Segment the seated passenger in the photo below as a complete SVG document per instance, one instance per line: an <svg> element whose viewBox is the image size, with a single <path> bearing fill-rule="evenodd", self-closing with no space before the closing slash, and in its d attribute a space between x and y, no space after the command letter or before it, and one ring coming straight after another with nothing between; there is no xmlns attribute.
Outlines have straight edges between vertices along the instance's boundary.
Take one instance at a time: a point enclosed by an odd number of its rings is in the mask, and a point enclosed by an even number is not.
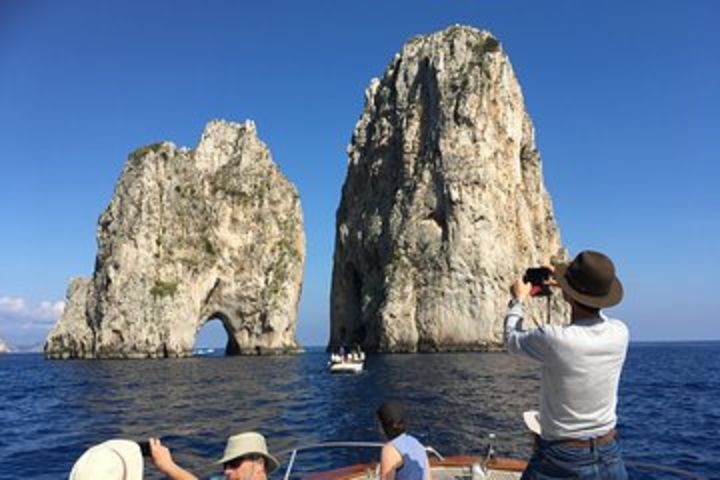
<svg viewBox="0 0 720 480"><path fill-rule="evenodd" d="M403 406L397 401L386 401L378 409L376 413L380 425L380 429L387 442L382 448L380 470L381 480L431 480L429 462L425 448L416 438L406 433L406 425Z"/></svg>
<svg viewBox="0 0 720 480"><path fill-rule="evenodd" d="M141 449L138 443L130 440L113 439L94 446L85 451L74 464L69 476L69 480L142 480L144 464ZM150 446L153 462L159 471L165 474L172 480L198 480L195 476L175 464L168 449L161 444L158 439L150 439Z"/></svg>
<svg viewBox="0 0 720 480"><path fill-rule="evenodd" d="M74 464L69 476L69 480L143 480L143 459L139 445L135 442L129 440L113 439L94 446L85 451Z"/></svg>
<svg viewBox="0 0 720 480"><path fill-rule="evenodd" d="M223 471L227 480L267 480L268 474L278 467L279 463L273 456L269 454L264 436L255 432L246 432L229 438L222 458L214 463L223 465Z"/></svg>

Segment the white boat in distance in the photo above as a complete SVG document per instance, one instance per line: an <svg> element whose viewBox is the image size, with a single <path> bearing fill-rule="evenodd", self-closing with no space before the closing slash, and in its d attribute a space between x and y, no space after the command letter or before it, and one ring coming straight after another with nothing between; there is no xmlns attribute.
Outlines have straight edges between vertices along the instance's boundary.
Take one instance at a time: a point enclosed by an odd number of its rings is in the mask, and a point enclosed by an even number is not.
<svg viewBox="0 0 720 480"><path fill-rule="evenodd" d="M329 365L331 373L359 373L363 371L365 356L364 352L359 351L346 354L331 354Z"/></svg>

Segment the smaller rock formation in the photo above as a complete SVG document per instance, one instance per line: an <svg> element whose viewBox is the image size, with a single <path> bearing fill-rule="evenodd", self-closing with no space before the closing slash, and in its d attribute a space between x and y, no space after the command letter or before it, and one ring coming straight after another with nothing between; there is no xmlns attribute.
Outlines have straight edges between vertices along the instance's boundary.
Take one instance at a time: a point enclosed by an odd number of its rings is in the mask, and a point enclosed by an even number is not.
<svg viewBox="0 0 720 480"><path fill-rule="evenodd" d="M208 319L220 319L228 333L227 354L255 354L297 352L295 328L305 254L303 223L298 193L273 162L269 150L257 136L254 122L241 124L213 120L208 124L195 151L166 142L140 148L129 156L111 202L98 221L98 250L93 278L73 278L68 289L65 313L48 337L44 351L48 358L130 358L190 356L197 332Z"/></svg>
<svg viewBox="0 0 720 480"><path fill-rule="evenodd" d="M8 353L10 350L6 343L0 338L0 354L3 353Z"/></svg>

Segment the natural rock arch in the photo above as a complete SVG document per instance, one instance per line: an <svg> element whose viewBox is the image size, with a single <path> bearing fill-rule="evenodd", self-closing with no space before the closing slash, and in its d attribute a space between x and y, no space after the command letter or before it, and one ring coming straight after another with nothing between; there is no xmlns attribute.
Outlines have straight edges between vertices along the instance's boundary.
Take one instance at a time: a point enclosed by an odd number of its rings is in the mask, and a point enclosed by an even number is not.
<svg viewBox="0 0 720 480"><path fill-rule="evenodd" d="M226 355L234 355L241 354L241 349L235 336L235 332L229 320L228 316L221 311L217 311L206 318L201 318L198 324L194 337L193 345L197 346L198 338L201 332L213 322L217 322L221 326L225 336L225 340L224 351Z"/></svg>
<svg viewBox="0 0 720 480"><path fill-rule="evenodd" d="M111 202L98 221L98 251L93 279L74 279L68 287L66 311L46 341L45 352L48 358L132 358L190 356L198 328L214 315L220 315L232 340L229 354L283 353L297 351L295 328L305 254L303 223L298 192L275 165L266 146L258 139L253 122L241 124L215 121L208 124L195 151L179 147L167 142L138 149L129 156Z"/></svg>

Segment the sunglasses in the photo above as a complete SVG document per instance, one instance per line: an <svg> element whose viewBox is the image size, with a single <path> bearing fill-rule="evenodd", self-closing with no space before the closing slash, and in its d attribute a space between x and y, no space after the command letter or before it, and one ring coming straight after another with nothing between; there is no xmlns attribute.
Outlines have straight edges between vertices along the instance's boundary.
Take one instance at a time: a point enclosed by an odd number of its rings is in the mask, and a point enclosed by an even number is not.
<svg viewBox="0 0 720 480"><path fill-rule="evenodd" d="M235 469L241 466L243 462L248 461L254 461L259 458L256 456L242 456L233 459L229 461L223 463L223 469Z"/></svg>

